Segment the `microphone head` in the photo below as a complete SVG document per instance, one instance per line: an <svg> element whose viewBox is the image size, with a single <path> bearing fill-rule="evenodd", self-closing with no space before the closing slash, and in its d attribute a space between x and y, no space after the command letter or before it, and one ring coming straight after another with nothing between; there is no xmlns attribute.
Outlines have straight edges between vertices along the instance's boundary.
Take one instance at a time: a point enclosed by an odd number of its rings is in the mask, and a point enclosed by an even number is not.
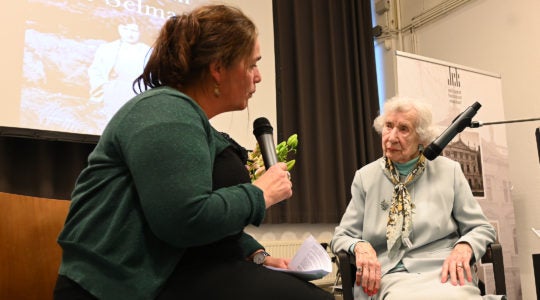
<svg viewBox="0 0 540 300"><path fill-rule="evenodd" d="M255 120L253 124L253 133L255 136L259 136L263 134L273 134L273 127L271 126L269 120L264 117L260 117Z"/></svg>
<svg viewBox="0 0 540 300"><path fill-rule="evenodd" d="M475 111L476 112L481 108L481 104L480 103L476 101L477 102L474 102L471 106Z"/></svg>
<svg viewBox="0 0 540 300"><path fill-rule="evenodd" d="M423 154L428 160L432 160L436 158L441 153L442 149L435 144L433 143L431 143L424 149Z"/></svg>

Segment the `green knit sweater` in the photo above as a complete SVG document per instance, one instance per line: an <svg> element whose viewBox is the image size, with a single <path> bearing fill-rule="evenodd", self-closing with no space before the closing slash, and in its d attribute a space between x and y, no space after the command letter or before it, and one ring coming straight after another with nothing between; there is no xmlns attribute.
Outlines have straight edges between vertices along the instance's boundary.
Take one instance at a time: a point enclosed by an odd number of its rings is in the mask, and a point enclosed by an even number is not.
<svg viewBox="0 0 540 300"><path fill-rule="evenodd" d="M79 176L72 197L72 202L65 226L57 240L64 251L59 273L77 282L84 288L100 299L152 299L158 294L160 288L168 278L187 247L204 245L243 231L248 224L259 225L264 218L265 206L262 190L251 184L242 184L212 191L212 173L214 158L228 145L228 141L212 127L202 109L189 97L171 88L162 87L150 90L130 100L113 118L103 133L94 151L89 155L88 165ZM254 239L244 233L240 240L246 255L261 247Z"/></svg>

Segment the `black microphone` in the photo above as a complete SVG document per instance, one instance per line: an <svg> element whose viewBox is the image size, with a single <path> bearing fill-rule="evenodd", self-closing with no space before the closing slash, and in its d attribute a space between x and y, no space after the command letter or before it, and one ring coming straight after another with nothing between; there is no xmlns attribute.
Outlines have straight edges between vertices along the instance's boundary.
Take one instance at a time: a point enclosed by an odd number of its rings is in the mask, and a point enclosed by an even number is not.
<svg viewBox="0 0 540 300"><path fill-rule="evenodd" d="M437 138L426 147L423 153L427 159L432 160L436 158L440 154L443 149L456 135L464 130L464 128L470 126L472 121L472 117L477 113L481 106L481 103L475 102L464 111L457 116L452 122L448 128Z"/></svg>
<svg viewBox="0 0 540 300"><path fill-rule="evenodd" d="M253 133L257 140L263 159L266 170L278 162L276 151L273 138L273 128L267 118L261 117L254 121L253 126Z"/></svg>

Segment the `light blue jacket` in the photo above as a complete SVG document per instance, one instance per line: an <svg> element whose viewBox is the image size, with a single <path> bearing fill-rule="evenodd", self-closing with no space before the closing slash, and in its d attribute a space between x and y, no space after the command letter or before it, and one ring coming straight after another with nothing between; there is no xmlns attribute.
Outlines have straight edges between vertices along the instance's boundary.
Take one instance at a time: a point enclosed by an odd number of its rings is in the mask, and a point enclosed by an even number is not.
<svg viewBox="0 0 540 300"><path fill-rule="evenodd" d="M380 159L365 166L356 172L351 188L352 198L339 224L336 228L331 244L332 250L336 253L341 250L348 251L353 244L359 241L369 241L376 251L383 275L393 268L401 261L408 271L418 273L441 269L444 261L450 253L454 245L459 242L466 242L470 244L474 253L471 264L483 255L487 245L495 241L495 230L486 218L480 206L474 197L459 164L445 157L439 157L432 161L426 161L426 169L420 177L407 188L416 207L412 218L413 226L411 236L412 248L402 247L397 255L389 259L386 240L386 227L393 189L393 185L383 172Z"/></svg>

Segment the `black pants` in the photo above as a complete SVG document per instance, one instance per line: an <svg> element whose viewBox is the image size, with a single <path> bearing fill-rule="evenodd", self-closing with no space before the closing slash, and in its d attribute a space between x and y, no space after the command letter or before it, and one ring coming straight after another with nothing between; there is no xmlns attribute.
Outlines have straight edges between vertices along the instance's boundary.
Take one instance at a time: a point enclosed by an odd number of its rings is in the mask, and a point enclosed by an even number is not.
<svg viewBox="0 0 540 300"><path fill-rule="evenodd" d="M311 283L285 273L274 271L247 261L236 260L234 261L220 261L186 264L176 269L168 281L157 300L182 299L210 299L283 300L334 300L334 296Z"/></svg>
<svg viewBox="0 0 540 300"><path fill-rule="evenodd" d="M221 262L195 262L188 264L179 265L168 280L156 299L161 300L196 299L229 300L255 300L333 300L334 298L331 294L310 283L288 274L274 271L247 261L236 260ZM59 276L54 292L54 300L93 300L97 299L76 283L64 276Z"/></svg>

